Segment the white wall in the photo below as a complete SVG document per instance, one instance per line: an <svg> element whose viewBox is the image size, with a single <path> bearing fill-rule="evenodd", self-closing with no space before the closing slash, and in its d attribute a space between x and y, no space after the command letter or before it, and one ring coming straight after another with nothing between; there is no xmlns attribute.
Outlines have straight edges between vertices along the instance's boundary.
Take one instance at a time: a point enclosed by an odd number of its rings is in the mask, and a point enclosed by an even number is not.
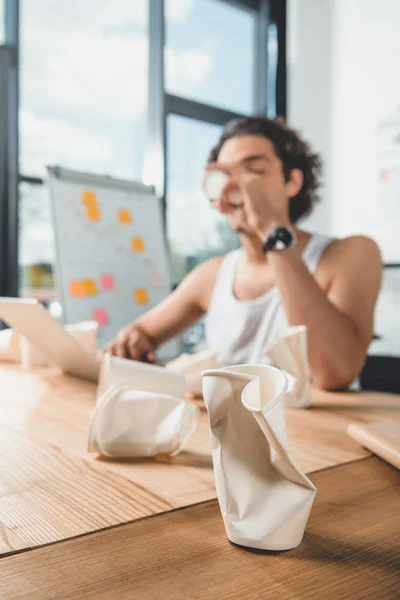
<svg viewBox="0 0 400 600"><path fill-rule="evenodd" d="M288 0L288 66L287 82L288 86L288 121L303 134L317 152L321 154L324 163L323 178L324 185L321 191L322 200L311 217L304 221L304 227L329 234L331 225L330 171L332 146L331 131L332 118L331 120L333 91L332 87L333 1L301 0Z"/></svg>
<svg viewBox="0 0 400 600"><path fill-rule="evenodd" d="M400 109L400 0L289 0L288 55L289 60L288 81L288 119L294 125L299 127L321 153L326 164L324 196L324 205L306 225L337 236L343 236L354 233L365 233L383 240L382 210L379 202L378 183L377 128L381 121L396 114L396 110ZM397 242L384 248L384 260L400 261L400 245L395 224L400 222L400 201L398 211L388 225Z"/></svg>
<svg viewBox="0 0 400 600"><path fill-rule="evenodd" d="M383 224L383 213L384 207L380 206L379 185L379 169L377 145L379 123L393 115L400 106L400 1L396 0L340 0L336 3L334 52L335 60L334 71L335 83L334 90L333 167L332 195L334 202L332 229L334 234L342 236L357 232L365 232L381 241L385 260L400 261L400 246L395 218L400 224L400 201L392 221ZM385 241L383 228L388 228L395 240L394 245Z"/></svg>

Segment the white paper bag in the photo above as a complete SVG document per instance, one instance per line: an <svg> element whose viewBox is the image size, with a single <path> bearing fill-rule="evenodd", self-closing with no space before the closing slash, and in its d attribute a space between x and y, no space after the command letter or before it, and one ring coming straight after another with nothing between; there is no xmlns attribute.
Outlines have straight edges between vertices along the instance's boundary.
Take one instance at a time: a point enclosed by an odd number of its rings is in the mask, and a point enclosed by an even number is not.
<svg viewBox="0 0 400 600"><path fill-rule="evenodd" d="M249 547L267 550L284 550L294 548L301 542L315 494L315 488L311 481L300 471L289 452L286 426L284 400L287 389L287 379L283 372L273 366L241 365L203 373L203 395L210 418L213 464L218 498L228 537L234 543Z"/></svg>
<svg viewBox="0 0 400 600"><path fill-rule="evenodd" d="M165 368L115 357L105 353L100 373L97 403L91 418L89 429L89 450L106 456L123 457L150 457L162 453L173 455L181 451L194 430L197 423L198 409L192 404L184 400L185 382L183 376L168 372Z"/></svg>
<svg viewBox="0 0 400 600"><path fill-rule="evenodd" d="M191 355L189 354L182 354L177 358L166 365L166 369L182 374L185 378L187 386L187 391L195 395L202 396L202 372L205 370L214 369L218 367L218 353L212 350L207 349Z"/></svg>
<svg viewBox="0 0 400 600"><path fill-rule="evenodd" d="M307 351L307 328L304 326L292 326L287 329L265 350L265 354L272 360L275 366L285 371L289 383L287 397L287 401L291 406L305 408L311 406L310 389L310 376Z"/></svg>

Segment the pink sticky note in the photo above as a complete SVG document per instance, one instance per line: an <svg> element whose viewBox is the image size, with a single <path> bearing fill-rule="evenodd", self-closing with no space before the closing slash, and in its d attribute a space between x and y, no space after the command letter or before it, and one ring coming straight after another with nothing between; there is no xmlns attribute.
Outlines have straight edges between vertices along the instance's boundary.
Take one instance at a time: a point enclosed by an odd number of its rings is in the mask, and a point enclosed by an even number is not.
<svg viewBox="0 0 400 600"><path fill-rule="evenodd" d="M108 291L113 290L115 285L114 276L111 274L107 273L100 275L100 280L103 290Z"/></svg>
<svg viewBox="0 0 400 600"><path fill-rule="evenodd" d="M108 325L109 319L108 311L106 309L98 308L94 308L92 312L92 319L98 322L99 325L104 327Z"/></svg>
<svg viewBox="0 0 400 600"><path fill-rule="evenodd" d="M157 273L152 273L150 276L150 281L152 286L158 288L156 287L161 287L163 282L161 274Z"/></svg>

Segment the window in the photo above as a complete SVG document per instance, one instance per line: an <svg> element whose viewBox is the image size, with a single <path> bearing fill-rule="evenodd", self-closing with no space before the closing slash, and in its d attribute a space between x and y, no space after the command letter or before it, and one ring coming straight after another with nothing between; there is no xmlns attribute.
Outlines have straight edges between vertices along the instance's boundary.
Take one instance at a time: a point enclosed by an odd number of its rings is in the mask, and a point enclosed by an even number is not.
<svg viewBox="0 0 400 600"><path fill-rule="evenodd" d="M227 223L225 217L212 208L201 187L204 167L211 149L216 143L221 132L222 128L216 125L182 117L177 115L169 115L167 122L167 178L168 184L167 207L167 227L171 257L173 282L178 282L195 266L212 256L225 253L238 246L238 239Z"/></svg>
<svg viewBox="0 0 400 600"><path fill-rule="evenodd" d="M148 20L148 0L117 0L111 3L107 0L75 0L55 5L53 0L23 0L21 7L21 64L20 161L22 174L44 177L46 165L53 164L135 179L141 178L143 163L147 96L148 42L147 26Z"/></svg>
<svg viewBox="0 0 400 600"><path fill-rule="evenodd" d="M54 0L0 0L0 47L5 40L5 4L9 10L7 17L8 48L1 50L1 102L9 108L0 112L0 164L3 170L0 182L0 263L6 266L0 275L0 286L2 295L16 295L19 269L21 294L53 296L52 265L55 255L48 191L46 187L46 166L51 164L139 181L143 179L145 147L146 151L146 183L152 183L165 200L166 232L172 255L172 284L178 283L193 266L212 255L226 252L237 245L236 235L229 229L224 218L213 210L201 190L203 169L209 151L227 120L256 113L284 114L285 12L281 0L114 0L72 0L55 4Z"/></svg>
<svg viewBox="0 0 400 600"><path fill-rule="evenodd" d="M141 181L144 157L148 77L148 0L117 0L111 4L108 0L75 0L55 6L53 0L22 0L20 24L20 165L23 183L20 188L20 249L19 256L22 293L33 294L36 287L42 288L42 282L48 283L49 264L55 259L47 190L40 185L46 174L46 165L55 164L83 171L90 171Z"/></svg>
<svg viewBox="0 0 400 600"><path fill-rule="evenodd" d="M0 0L0 45L5 43L5 0Z"/></svg>
<svg viewBox="0 0 400 600"><path fill-rule="evenodd" d="M166 87L168 93L180 96L240 113L251 114L254 110L254 59L256 12L223 2L212 0L196 0L181 2L174 0L166 0L166 46L165 50L166 72Z"/></svg>
<svg viewBox="0 0 400 600"><path fill-rule="evenodd" d="M24 296L37 297L44 300L49 300L56 296L53 291L54 284L52 268L55 258L55 254L53 230L51 221L49 200L47 186L22 182L19 187L20 210L19 215L19 251L20 273L20 283Z"/></svg>
<svg viewBox="0 0 400 600"><path fill-rule="evenodd" d="M268 79L267 88L268 98L267 102L268 110L268 118L275 118L277 114L276 97L278 58L278 29L276 23L271 23L268 28Z"/></svg>

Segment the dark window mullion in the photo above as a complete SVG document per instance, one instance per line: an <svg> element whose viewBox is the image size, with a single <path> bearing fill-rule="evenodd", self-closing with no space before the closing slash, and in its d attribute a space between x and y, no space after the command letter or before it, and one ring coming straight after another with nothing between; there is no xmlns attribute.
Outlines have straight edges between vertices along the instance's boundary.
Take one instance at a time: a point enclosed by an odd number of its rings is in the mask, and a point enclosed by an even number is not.
<svg viewBox="0 0 400 600"><path fill-rule="evenodd" d="M169 94L165 94L165 100L166 114L174 114L188 118L223 126L230 120L244 117L244 115L242 114L223 109L207 104L206 104Z"/></svg>

